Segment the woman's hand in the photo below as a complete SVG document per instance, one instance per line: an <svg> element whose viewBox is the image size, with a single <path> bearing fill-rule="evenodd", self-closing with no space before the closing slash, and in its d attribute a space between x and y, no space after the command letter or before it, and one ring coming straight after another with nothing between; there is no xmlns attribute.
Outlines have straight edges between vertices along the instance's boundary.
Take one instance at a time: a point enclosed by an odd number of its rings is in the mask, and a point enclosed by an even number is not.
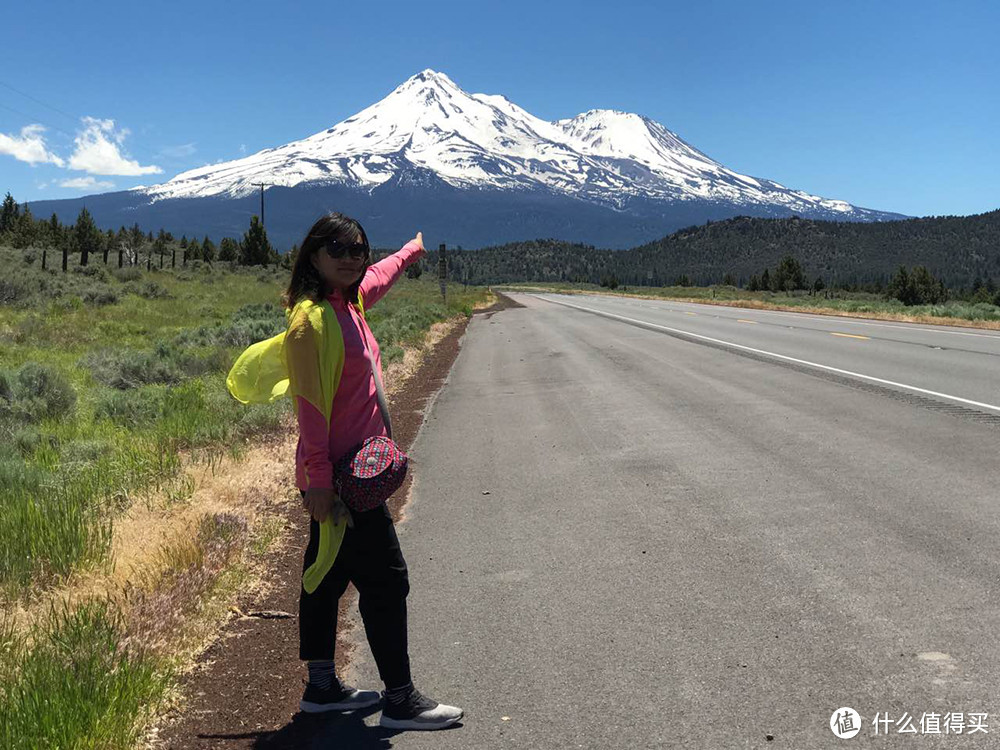
<svg viewBox="0 0 1000 750"><path fill-rule="evenodd" d="M425 250L423 243L422 232L418 231L416 235L410 242L416 242L419 246L421 250Z"/></svg>
<svg viewBox="0 0 1000 750"><path fill-rule="evenodd" d="M322 523L330 515L334 524L340 523L341 518L346 517L348 527L353 528L353 519L346 505L332 488L313 488L306 491L303 501L304 506L318 523Z"/></svg>

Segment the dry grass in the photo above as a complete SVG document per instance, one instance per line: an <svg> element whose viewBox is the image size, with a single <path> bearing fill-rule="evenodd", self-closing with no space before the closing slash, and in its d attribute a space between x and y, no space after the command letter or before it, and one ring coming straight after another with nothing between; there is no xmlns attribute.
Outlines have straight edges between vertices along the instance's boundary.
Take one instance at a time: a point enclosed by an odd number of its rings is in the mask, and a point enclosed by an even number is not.
<svg viewBox="0 0 1000 750"><path fill-rule="evenodd" d="M389 398L399 391L403 386L417 371L428 353L457 326L462 322L457 318L433 324L425 337L423 347L405 349L402 360L389 364L384 371L384 386L386 394Z"/></svg>
<svg viewBox="0 0 1000 750"><path fill-rule="evenodd" d="M268 442L249 446L238 459L226 456L209 462L185 458L181 482L187 489L179 503L170 487L134 502L124 516L116 520L110 566L74 573L62 585L9 612L17 628L23 630L46 615L52 605L67 605L72 609L91 599L111 599L129 613L137 602L149 614L175 606L179 612L187 609L184 599L197 600L206 593L222 568L215 559L225 550L226 562L231 558L231 546L219 547L205 525L219 522L244 528L246 533L241 536L242 546L246 546L258 528L266 528L280 505L291 502L289 456L294 455L295 439L290 428ZM143 627L140 618L136 623L137 630L156 631L155 622Z"/></svg>

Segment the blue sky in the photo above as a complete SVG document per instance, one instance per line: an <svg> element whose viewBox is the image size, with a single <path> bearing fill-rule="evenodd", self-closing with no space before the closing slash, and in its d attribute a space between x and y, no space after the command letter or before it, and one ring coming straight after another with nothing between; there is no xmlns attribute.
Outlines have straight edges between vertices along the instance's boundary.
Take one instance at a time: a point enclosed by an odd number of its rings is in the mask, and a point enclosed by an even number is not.
<svg viewBox="0 0 1000 750"><path fill-rule="evenodd" d="M185 170L311 136L382 98L403 80L427 67L444 72L467 91L504 95L535 115L552 121L598 107L646 114L731 169L858 205L912 215L970 214L1000 208L1000 3L982 2L613 2L417 2L134 2L5 4L0 25L0 194L8 190L20 201L69 197L162 182Z"/></svg>

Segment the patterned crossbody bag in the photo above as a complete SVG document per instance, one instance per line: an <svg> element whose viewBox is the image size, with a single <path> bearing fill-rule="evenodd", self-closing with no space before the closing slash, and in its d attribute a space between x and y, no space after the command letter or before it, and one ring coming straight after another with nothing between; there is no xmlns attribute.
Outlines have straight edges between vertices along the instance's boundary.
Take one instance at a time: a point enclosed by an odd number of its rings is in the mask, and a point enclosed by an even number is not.
<svg viewBox="0 0 1000 750"><path fill-rule="evenodd" d="M344 455L335 465L334 482L337 493L352 510L367 511L378 507L386 501L405 479L409 458L392 439L392 426L385 400L381 379L375 365L375 358L366 345L365 355L369 362L376 387L378 404L388 435L367 438Z"/></svg>

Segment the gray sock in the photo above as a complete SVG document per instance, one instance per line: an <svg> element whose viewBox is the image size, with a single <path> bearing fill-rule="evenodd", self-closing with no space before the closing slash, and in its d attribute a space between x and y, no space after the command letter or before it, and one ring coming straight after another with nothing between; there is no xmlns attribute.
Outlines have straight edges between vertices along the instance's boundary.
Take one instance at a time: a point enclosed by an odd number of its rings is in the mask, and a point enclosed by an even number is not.
<svg viewBox="0 0 1000 750"><path fill-rule="evenodd" d="M340 688L340 684L335 672L335 662L332 660L313 660L308 662L309 683L315 687L322 689Z"/></svg>
<svg viewBox="0 0 1000 750"><path fill-rule="evenodd" d="M394 705L398 705L407 699L414 689L412 681L405 685L397 688L389 689L385 691L385 697L388 702Z"/></svg>

